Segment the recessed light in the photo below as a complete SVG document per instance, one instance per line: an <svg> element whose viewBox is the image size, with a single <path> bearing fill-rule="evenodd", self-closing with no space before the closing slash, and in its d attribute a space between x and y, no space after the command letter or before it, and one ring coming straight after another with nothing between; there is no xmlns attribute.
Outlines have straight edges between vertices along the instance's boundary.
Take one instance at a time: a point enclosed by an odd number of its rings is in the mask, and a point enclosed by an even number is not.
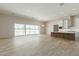
<svg viewBox="0 0 79 59"><path fill-rule="evenodd" d="M77 9L75 8L72 9L73 11Z"/></svg>
<svg viewBox="0 0 79 59"><path fill-rule="evenodd" d="M44 25L40 25L43 27L44 27Z"/></svg>

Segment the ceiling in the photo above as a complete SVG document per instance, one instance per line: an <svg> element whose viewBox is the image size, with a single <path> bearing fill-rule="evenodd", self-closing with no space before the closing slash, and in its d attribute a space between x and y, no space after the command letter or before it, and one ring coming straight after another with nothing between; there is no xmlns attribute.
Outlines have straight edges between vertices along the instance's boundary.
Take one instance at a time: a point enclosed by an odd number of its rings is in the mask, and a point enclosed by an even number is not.
<svg viewBox="0 0 79 59"><path fill-rule="evenodd" d="M24 17L29 16L27 17L32 17L40 21L48 21L57 19L63 17L67 16L74 15L78 14L79 10L79 4L77 3L64 3L64 5L60 6L60 3L1 3L0 6L0 13L13 14L23 15Z"/></svg>

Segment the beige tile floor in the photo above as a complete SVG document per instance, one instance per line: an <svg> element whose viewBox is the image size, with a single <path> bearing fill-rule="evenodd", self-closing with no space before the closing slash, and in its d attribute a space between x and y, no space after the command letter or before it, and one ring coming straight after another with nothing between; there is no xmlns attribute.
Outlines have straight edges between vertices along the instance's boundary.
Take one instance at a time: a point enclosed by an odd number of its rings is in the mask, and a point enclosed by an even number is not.
<svg viewBox="0 0 79 59"><path fill-rule="evenodd" d="M51 37L48 35L32 35L30 36L22 37L18 37L11 39L0 39L0 56L79 56L79 41L77 40L78 41L74 41L66 39L57 38Z"/></svg>

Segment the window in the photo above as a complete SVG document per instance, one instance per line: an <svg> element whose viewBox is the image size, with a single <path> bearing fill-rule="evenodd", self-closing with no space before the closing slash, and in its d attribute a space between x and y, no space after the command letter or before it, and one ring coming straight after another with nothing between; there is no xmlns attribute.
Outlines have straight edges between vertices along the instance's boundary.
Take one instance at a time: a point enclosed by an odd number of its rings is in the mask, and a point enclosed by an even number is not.
<svg viewBox="0 0 79 59"><path fill-rule="evenodd" d="M40 26L37 26L36 24L35 29L36 31L35 32L36 34L40 34Z"/></svg>
<svg viewBox="0 0 79 59"><path fill-rule="evenodd" d="M15 36L25 35L25 25L23 24L15 24Z"/></svg>
<svg viewBox="0 0 79 59"><path fill-rule="evenodd" d="M40 26L36 25L27 25L26 23L26 35L31 34L40 34Z"/></svg>
<svg viewBox="0 0 79 59"><path fill-rule="evenodd" d="M68 20L63 20L64 28L65 29L69 28L68 27Z"/></svg>
<svg viewBox="0 0 79 59"><path fill-rule="evenodd" d="M28 35L30 31L29 30L29 25L26 24L26 35Z"/></svg>
<svg viewBox="0 0 79 59"><path fill-rule="evenodd" d="M23 24L15 24L15 36L25 35L34 34L40 34L40 26L36 25Z"/></svg>

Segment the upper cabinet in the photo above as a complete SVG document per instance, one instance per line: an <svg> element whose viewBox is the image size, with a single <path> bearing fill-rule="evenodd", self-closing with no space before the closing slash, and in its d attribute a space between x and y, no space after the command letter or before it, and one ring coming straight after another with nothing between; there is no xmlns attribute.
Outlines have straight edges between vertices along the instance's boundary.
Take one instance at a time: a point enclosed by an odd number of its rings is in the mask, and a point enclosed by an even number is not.
<svg viewBox="0 0 79 59"><path fill-rule="evenodd" d="M68 29L72 27L74 27L74 22L75 22L74 18L76 17L72 16L69 16L71 17L65 18L63 20L63 27L64 29Z"/></svg>
<svg viewBox="0 0 79 59"><path fill-rule="evenodd" d="M74 21L75 16L70 16L69 21L68 25L69 23L69 28L71 27L75 27L74 26L75 19Z"/></svg>

